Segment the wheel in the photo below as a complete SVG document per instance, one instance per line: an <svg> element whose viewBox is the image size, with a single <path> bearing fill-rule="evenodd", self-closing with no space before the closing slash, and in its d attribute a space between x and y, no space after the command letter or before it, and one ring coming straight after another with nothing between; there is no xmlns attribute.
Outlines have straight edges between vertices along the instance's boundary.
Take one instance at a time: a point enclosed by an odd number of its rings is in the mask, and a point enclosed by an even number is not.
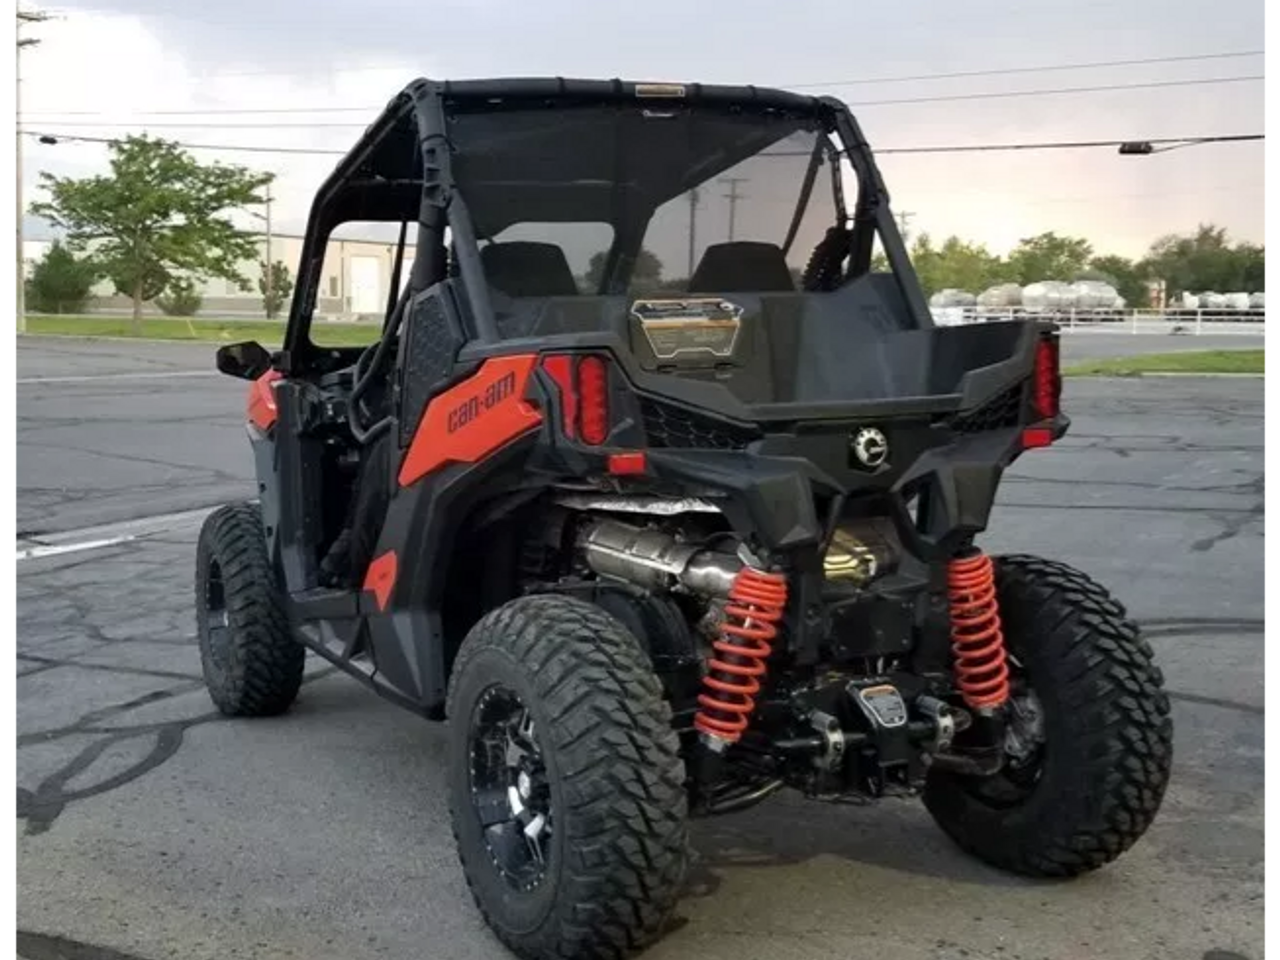
<svg viewBox="0 0 1280 960"><path fill-rule="evenodd" d="M453 668L446 705L450 723L449 793L453 830L462 867L473 896L488 925L511 951L527 960L620 957L659 939L675 905L687 866L687 808L684 766L661 687L637 639L609 614L583 601L552 594L514 599L483 617L467 635Z"/></svg>
<svg viewBox="0 0 1280 960"><path fill-rule="evenodd" d="M1028 556L995 557L996 585L1011 673L1005 770L989 778L933 769L925 781L924 802L937 823L961 847L990 864L1016 873L1041 877L1069 877L1099 868L1120 856L1146 832L1160 807L1170 777L1172 753L1170 706L1151 648L1109 592L1081 572L1063 564Z"/></svg>
<svg viewBox="0 0 1280 960"><path fill-rule="evenodd" d="M211 698L221 712L231 716L266 716L285 712L295 699L302 679L306 649L293 636L267 548L258 506L242 503L220 507L206 517L198 539L196 573L196 602L198 635L204 680Z"/></svg>

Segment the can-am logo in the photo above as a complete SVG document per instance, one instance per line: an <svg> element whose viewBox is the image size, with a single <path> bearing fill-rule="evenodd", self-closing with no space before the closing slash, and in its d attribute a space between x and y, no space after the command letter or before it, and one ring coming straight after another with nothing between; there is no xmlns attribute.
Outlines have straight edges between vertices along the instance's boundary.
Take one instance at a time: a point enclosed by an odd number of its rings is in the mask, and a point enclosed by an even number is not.
<svg viewBox="0 0 1280 960"><path fill-rule="evenodd" d="M446 431L451 434L477 419L484 413L495 407L515 393L516 385L516 376L514 372L510 372L487 387L483 393L467 399L449 411L446 420Z"/></svg>
<svg viewBox="0 0 1280 960"><path fill-rule="evenodd" d="M873 427L864 427L855 434L851 443L853 453L861 465L873 469L880 466L886 461L888 454L888 445L887 438L881 430Z"/></svg>

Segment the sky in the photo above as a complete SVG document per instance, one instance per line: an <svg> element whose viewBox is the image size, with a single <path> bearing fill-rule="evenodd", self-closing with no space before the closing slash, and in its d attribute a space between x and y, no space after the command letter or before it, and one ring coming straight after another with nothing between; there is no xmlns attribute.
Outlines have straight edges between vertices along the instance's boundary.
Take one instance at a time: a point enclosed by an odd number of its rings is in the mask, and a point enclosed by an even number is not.
<svg viewBox="0 0 1280 960"><path fill-rule="evenodd" d="M37 133L114 137L143 130L187 143L343 150L410 79L548 75L762 84L836 95L851 105L874 149L1039 141L1131 139L1263 133L1263 83L1259 80L991 99L988 94L1263 75L1261 54L1179 62L900 81L893 78L1218 54L1251 54L1263 49L1264 0L1067 0L874 3L650 0L643 4L497 0L270 0L228 0L204 6L173 0L67 0L39 6L55 18L24 30L42 42L23 51L23 128ZM1263 143L1195 146L1149 157L1121 157L1113 149L977 154L884 155L878 161L909 235L960 236L1004 254L1022 238L1048 230L1089 238L1097 252L1137 257L1161 234L1192 232L1200 222L1224 226L1234 240L1263 242ZM195 155L276 172L274 230L301 233L312 195L337 158L200 150ZM27 202L36 196L38 171L83 177L106 170L106 147L69 141L47 146L28 137L23 150ZM927 102L901 102L941 96L970 98Z"/></svg>

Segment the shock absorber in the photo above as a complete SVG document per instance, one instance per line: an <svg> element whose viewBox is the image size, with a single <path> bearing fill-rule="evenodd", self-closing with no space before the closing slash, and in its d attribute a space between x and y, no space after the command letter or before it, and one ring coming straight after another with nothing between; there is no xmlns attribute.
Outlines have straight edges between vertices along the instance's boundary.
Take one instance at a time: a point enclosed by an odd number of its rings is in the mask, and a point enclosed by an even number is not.
<svg viewBox="0 0 1280 960"><path fill-rule="evenodd" d="M693 723L708 744L717 750L736 742L748 726L748 719L755 708L755 696L761 689L760 678L766 673L766 662L778 632L777 624L783 618L788 592L786 579L782 574L764 572L751 567L743 567L735 576L725 608L725 619L720 636L713 644L714 655L708 660L708 671L703 680L704 692L698 696L699 709Z"/></svg>
<svg viewBox="0 0 1280 960"><path fill-rule="evenodd" d="M973 547L967 554L950 559L948 570L948 588L952 646L957 686L968 706L976 711L992 710L1006 703L1009 696L1009 673L997 597L992 558Z"/></svg>

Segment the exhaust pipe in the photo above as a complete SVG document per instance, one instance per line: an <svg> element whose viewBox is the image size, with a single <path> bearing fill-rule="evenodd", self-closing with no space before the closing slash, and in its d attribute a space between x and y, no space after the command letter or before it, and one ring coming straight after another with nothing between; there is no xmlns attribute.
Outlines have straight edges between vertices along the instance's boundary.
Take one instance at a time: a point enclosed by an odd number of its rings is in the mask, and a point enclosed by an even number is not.
<svg viewBox="0 0 1280 960"><path fill-rule="evenodd" d="M640 528L614 520L601 520L590 527L581 535L580 544L589 567L597 574L626 581L650 590L663 591L680 586L699 595L726 598L744 561L731 554L708 550L681 542L671 535L656 530Z"/></svg>

